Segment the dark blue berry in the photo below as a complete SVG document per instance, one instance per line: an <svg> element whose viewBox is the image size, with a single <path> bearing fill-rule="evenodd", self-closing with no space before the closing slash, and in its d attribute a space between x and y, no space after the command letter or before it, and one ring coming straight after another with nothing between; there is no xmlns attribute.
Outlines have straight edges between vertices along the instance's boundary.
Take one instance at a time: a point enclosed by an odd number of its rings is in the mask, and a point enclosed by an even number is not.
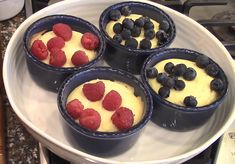
<svg viewBox="0 0 235 164"><path fill-rule="evenodd" d="M218 92L222 91L224 88L224 84L222 80L217 78L215 79L213 79L210 84L210 88L213 90L217 91Z"/></svg>
<svg viewBox="0 0 235 164"><path fill-rule="evenodd" d="M174 88L175 90L179 90L179 91L184 89L185 87L185 82L182 80L175 80L175 84Z"/></svg>
<svg viewBox="0 0 235 164"><path fill-rule="evenodd" d="M140 36L141 32L141 28L137 26L133 26L135 27L131 30L131 36L136 37Z"/></svg>
<svg viewBox="0 0 235 164"><path fill-rule="evenodd" d="M124 28L121 33L122 38L125 40L129 39L131 36L131 31L128 29Z"/></svg>
<svg viewBox="0 0 235 164"><path fill-rule="evenodd" d="M208 64L209 66L210 61L208 57L204 55L201 55L197 57L196 60L196 65L200 68L206 68L207 66Z"/></svg>
<svg viewBox="0 0 235 164"><path fill-rule="evenodd" d="M134 28L134 24L133 20L129 19L130 18L125 18L122 22L123 27L129 29L133 29Z"/></svg>
<svg viewBox="0 0 235 164"><path fill-rule="evenodd" d="M154 38L155 36L155 31L152 29L148 29L150 30L146 30L144 33L145 38L150 39L150 40Z"/></svg>
<svg viewBox="0 0 235 164"><path fill-rule="evenodd" d="M150 41L151 40L144 38L146 39L142 39L140 42L140 49L150 49L152 45Z"/></svg>
<svg viewBox="0 0 235 164"><path fill-rule="evenodd" d="M118 43L121 43L122 41L122 36L120 34L116 34L113 36L113 40Z"/></svg>
<svg viewBox="0 0 235 164"><path fill-rule="evenodd" d="M206 70L205 68L206 73L210 76L215 77L218 75L219 71L219 67L215 64L212 63L212 64L207 65Z"/></svg>
<svg viewBox="0 0 235 164"><path fill-rule="evenodd" d="M147 16L142 17L144 18L144 21L145 23L150 22L150 18Z"/></svg>
<svg viewBox="0 0 235 164"><path fill-rule="evenodd" d="M111 20L116 21L121 17L121 12L118 10L111 10L109 16Z"/></svg>
<svg viewBox="0 0 235 164"><path fill-rule="evenodd" d="M159 28L164 31L168 31L170 26L168 22L165 20L163 20L160 24Z"/></svg>
<svg viewBox="0 0 235 164"><path fill-rule="evenodd" d="M178 64L172 69L172 73L176 76L182 76L185 72L187 68L185 64Z"/></svg>
<svg viewBox="0 0 235 164"><path fill-rule="evenodd" d="M156 32L156 37L158 40L158 45L163 45L167 40L168 36L166 32L162 30L160 30Z"/></svg>
<svg viewBox="0 0 235 164"><path fill-rule="evenodd" d="M167 87L162 87L158 90L158 94L163 98L165 98L169 97L170 93L170 89Z"/></svg>
<svg viewBox="0 0 235 164"><path fill-rule="evenodd" d="M144 17L139 17L141 18L136 19L134 23L135 25L139 27L143 27L145 23L145 21Z"/></svg>
<svg viewBox="0 0 235 164"><path fill-rule="evenodd" d="M125 16L129 16L132 12L129 7L130 6L125 6L121 8L121 14Z"/></svg>
<svg viewBox="0 0 235 164"><path fill-rule="evenodd" d="M130 38L125 41L125 46L129 48L137 48L138 44L137 40L134 38Z"/></svg>
<svg viewBox="0 0 235 164"><path fill-rule="evenodd" d="M122 31L122 24L120 23L115 23L113 27L113 30L116 34L120 34Z"/></svg>
<svg viewBox="0 0 235 164"><path fill-rule="evenodd" d="M188 67L183 75L183 78L186 80L190 81L195 79L197 74L197 73L193 68L189 67L189 69Z"/></svg>
<svg viewBox="0 0 235 164"><path fill-rule="evenodd" d="M144 25L144 28L145 30L154 29L154 25L150 20L148 23L147 21Z"/></svg>
<svg viewBox="0 0 235 164"><path fill-rule="evenodd" d="M186 107L196 107L197 105L197 101L195 97L193 96L189 96L185 97L184 101L183 101Z"/></svg>
<svg viewBox="0 0 235 164"><path fill-rule="evenodd" d="M169 88L173 88L175 85L175 80L172 78L168 77L165 81L166 82L162 83L162 85Z"/></svg>
<svg viewBox="0 0 235 164"><path fill-rule="evenodd" d="M156 78L158 74L158 72L156 68L154 67L150 67L152 68L149 68L146 70L146 74L148 78Z"/></svg>
<svg viewBox="0 0 235 164"><path fill-rule="evenodd" d="M171 62L169 62L165 64L164 69L168 74L171 74L174 67L174 64Z"/></svg>
<svg viewBox="0 0 235 164"><path fill-rule="evenodd" d="M167 74L163 72L164 73L159 73L157 76L156 80L161 84L165 83L168 78Z"/></svg>

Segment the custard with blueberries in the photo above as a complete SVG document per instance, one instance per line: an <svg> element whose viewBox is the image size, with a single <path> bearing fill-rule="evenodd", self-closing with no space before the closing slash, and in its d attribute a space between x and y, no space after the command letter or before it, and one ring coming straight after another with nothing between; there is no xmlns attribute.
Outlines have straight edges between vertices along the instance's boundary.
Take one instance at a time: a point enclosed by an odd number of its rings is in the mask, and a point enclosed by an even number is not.
<svg viewBox="0 0 235 164"><path fill-rule="evenodd" d="M221 80L218 75L220 70L218 66L210 61L210 59L206 56L198 56L195 61L188 60L175 58L162 60L152 67L146 70L148 81L153 90L161 97L174 104L182 106L191 107L200 107L208 105L214 102L220 97L220 93L225 89L225 85L222 78Z"/></svg>
<svg viewBox="0 0 235 164"><path fill-rule="evenodd" d="M66 109L69 115L81 126L85 128L93 131L106 132L110 132L125 131L138 123L142 119L144 112L144 104L140 96L136 96L134 93L134 88L123 82L117 81L113 81L101 79L97 79L86 82L81 85L76 87L69 95L67 101Z"/></svg>
<svg viewBox="0 0 235 164"><path fill-rule="evenodd" d="M77 31L73 31L69 25L62 23L53 24L52 31L42 31L33 35L31 39L31 51L34 56L39 60L43 62L52 66L59 67L79 67L86 64L90 61L94 59L96 55L96 49L99 45L99 41L98 37L93 34L94 33L87 32L83 34Z"/></svg>
<svg viewBox="0 0 235 164"><path fill-rule="evenodd" d="M127 6L123 6L120 10L117 9L110 11L109 16L110 20L107 24L106 27L106 31L111 38L116 42L129 48L138 49L150 49L158 47L159 45L163 45L167 40L168 35L167 32L169 29L169 23L165 20L164 20L160 23L146 16L141 15L133 13L132 12L131 7Z"/></svg>

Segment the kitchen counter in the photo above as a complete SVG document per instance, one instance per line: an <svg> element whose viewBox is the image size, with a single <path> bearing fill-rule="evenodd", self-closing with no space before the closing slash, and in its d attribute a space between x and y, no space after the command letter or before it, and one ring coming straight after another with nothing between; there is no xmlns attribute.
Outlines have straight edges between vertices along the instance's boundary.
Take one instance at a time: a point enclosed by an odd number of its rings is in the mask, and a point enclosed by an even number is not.
<svg viewBox="0 0 235 164"><path fill-rule="evenodd" d="M19 119L14 112L7 99L7 97L5 97L4 104L4 108L6 116L5 142L6 150L6 163L33 163L35 164L40 163L39 160L39 152L38 143L26 130L22 125L21 121ZM17 28L25 19L25 15L24 8L19 14L12 18L8 20L4 21L0 21L0 25L1 39L0 37L1 45L1 54L4 58L5 51L8 43L10 39L14 32Z"/></svg>

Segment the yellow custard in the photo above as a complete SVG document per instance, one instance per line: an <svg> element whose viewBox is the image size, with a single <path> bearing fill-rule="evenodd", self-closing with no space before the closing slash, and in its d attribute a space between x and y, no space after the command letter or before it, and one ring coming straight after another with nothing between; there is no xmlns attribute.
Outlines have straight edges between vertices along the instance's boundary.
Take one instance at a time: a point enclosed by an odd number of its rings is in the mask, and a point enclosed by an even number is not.
<svg viewBox="0 0 235 164"><path fill-rule="evenodd" d="M171 62L175 65L178 64L184 63L187 67L192 67L197 73L197 75L195 79L191 81L184 80L182 77L179 77L179 80L183 80L185 83L185 87L182 91L178 91L174 89L170 89L170 95L166 100L178 105L184 106L184 105L183 101L186 96L195 96L198 103L197 105L198 107L208 105L214 102L218 98L218 94L213 90L211 90L210 85L210 84L213 79L214 78L208 75L207 74L204 69L199 68L196 64L197 63L188 60L180 59L168 59L162 61L158 63L154 66L158 71L159 73L164 72L164 67L166 63ZM154 78L155 79L149 79L148 81L150 85L154 90L157 94L159 89L159 88L163 86Z"/></svg>
<svg viewBox="0 0 235 164"><path fill-rule="evenodd" d="M142 17L142 15L136 14L132 14L128 16L121 16L121 18L119 20L115 21L112 20L108 22L108 24L106 26L106 31L112 39L115 34L114 30L113 32L113 27L117 22L122 23L122 22L125 18L129 18L133 20L135 20L141 17ZM141 40L145 38L144 35L144 30L142 27L141 32L141 33L139 37L134 37L138 42L139 43L140 43ZM158 41L156 37L155 37L151 40L150 40L152 45L151 48L156 48L158 43ZM159 23L152 19L150 19L151 21L154 25L154 30L156 33L159 29ZM125 45L125 41L124 40L120 43L123 45ZM139 48L139 45L138 46L137 48Z"/></svg>
<svg viewBox="0 0 235 164"><path fill-rule="evenodd" d="M67 60L63 67L74 67L74 66L71 61L71 59L74 53L75 52L79 50L85 51L86 55L88 56L89 60L90 61L94 59L96 55L96 52L93 50L88 50L83 47L80 40L83 34L79 32L73 31L72 33L72 37L69 41L65 41L65 46L61 49L65 52ZM45 45L47 45L47 43L51 38L56 37L56 36L53 31L51 31L44 33L45 32L41 32L34 35L31 40L31 45L37 39L38 39L42 40ZM44 60L43 61L44 63L49 64L50 55L48 55L48 57Z"/></svg>
<svg viewBox="0 0 235 164"><path fill-rule="evenodd" d="M106 132L113 132L118 131L114 124L112 124L111 118L112 114L116 111L109 111L103 108L102 105L103 98L104 98L106 94L112 90L116 90L121 96L122 98L122 102L121 107L126 107L133 111L134 117L134 125L136 124L142 119L144 111L144 104L140 96L136 97L134 94L134 88L130 86L125 83L119 81L115 81L105 80L95 79L85 83L95 83L99 81L102 81L105 85L105 93L102 99L102 100L94 102L89 101L85 96L82 91L83 85L81 85L77 87L72 91L68 97L67 102L67 103L74 99L78 99L84 105L84 109L88 108L92 108L99 112L101 116L101 122L100 126L97 130L97 131ZM78 122L79 124L79 120L75 120Z"/></svg>

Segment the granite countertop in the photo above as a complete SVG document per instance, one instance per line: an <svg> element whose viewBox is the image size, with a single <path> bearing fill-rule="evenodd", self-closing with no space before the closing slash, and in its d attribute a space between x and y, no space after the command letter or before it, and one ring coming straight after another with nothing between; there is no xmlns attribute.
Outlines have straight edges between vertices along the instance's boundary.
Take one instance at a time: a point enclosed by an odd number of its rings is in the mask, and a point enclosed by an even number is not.
<svg viewBox="0 0 235 164"><path fill-rule="evenodd" d="M33 163L35 164L40 163L39 160L39 152L38 143L26 130L22 125L22 123L14 112L8 101L6 95L5 100L4 107L6 115L6 133L5 137L6 151L6 163ZM4 58L5 51L8 43L11 37L17 28L25 19L25 13L24 8L19 14L12 18L8 20L4 21L0 21L1 37L1 48L2 46L1 53Z"/></svg>

